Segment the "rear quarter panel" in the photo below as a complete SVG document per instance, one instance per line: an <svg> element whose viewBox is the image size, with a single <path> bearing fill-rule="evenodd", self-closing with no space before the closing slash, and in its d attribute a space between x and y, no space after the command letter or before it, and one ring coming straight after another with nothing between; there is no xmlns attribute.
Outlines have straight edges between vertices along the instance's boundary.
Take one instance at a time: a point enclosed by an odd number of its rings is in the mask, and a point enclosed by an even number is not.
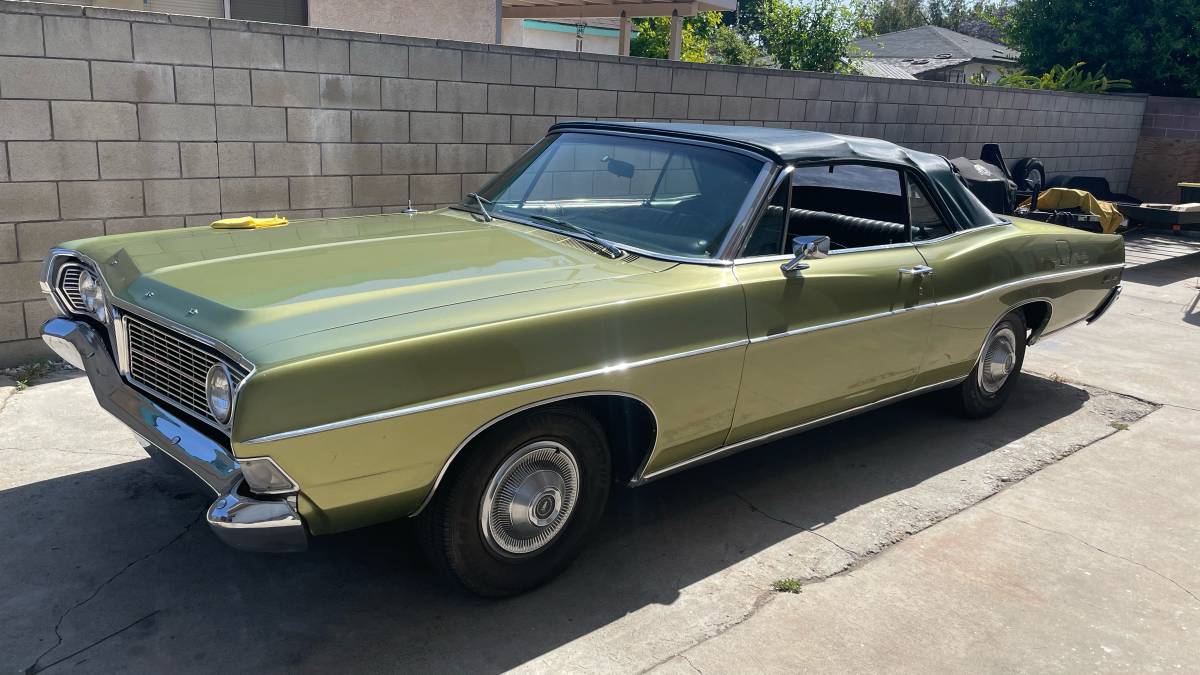
<svg viewBox="0 0 1200 675"><path fill-rule="evenodd" d="M918 249L934 269L932 284L935 301L932 338L917 387L965 376L978 358L985 337L997 321L1014 308L1032 302L1046 301L1053 308L1042 332L1058 330L1087 317L1119 282L1124 258L1123 236L1098 234L1015 218L1012 223L966 231L939 241L918 244Z"/></svg>

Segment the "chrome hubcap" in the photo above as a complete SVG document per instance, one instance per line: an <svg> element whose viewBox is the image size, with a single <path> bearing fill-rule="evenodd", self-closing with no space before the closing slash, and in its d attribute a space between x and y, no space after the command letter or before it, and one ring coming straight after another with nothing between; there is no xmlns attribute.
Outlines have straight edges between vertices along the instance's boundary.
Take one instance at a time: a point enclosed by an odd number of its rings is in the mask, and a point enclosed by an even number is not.
<svg viewBox="0 0 1200 675"><path fill-rule="evenodd" d="M533 553L548 545L563 529L577 502L580 484L578 465L572 453L559 442L539 441L525 446L514 453L498 468L484 493L481 505L481 527L486 541L496 552L509 557Z"/></svg>
<svg viewBox="0 0 1200 675"><path fill-rule="evenodd" d="M981 389L988 394L995 394L1001 389L1016 366L1016 334L1006 326L995 332L991 338L983 353L978 372L978 382Z"/></svg>

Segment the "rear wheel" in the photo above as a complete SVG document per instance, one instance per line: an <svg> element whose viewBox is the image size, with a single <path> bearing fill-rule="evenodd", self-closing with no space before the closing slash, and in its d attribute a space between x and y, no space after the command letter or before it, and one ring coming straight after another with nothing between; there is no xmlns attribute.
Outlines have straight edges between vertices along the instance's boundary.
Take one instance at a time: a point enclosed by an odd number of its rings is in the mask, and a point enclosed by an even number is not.
<svg viewBox="0 0 1200 675"><path fill-rule="evenodd" d="M993 328L984 345L980 358L970 374L952 393L952 402L957 412L968 418L981 418L993 414L1003 406L1019 378L1026 346L1026 329L1023 314L1017 311L1007 315Z"/></svg>
<svg viewBox="0 0 1200 675"><path fill-rule="evenodd" d="M423 548L432 566L479 595L498 597L516 594L544 584L565 569L583 547L586 536L603 512L612 476L606 439L595 419L577 408L556 405L519 418L479 437L417 521Z"/></svg>

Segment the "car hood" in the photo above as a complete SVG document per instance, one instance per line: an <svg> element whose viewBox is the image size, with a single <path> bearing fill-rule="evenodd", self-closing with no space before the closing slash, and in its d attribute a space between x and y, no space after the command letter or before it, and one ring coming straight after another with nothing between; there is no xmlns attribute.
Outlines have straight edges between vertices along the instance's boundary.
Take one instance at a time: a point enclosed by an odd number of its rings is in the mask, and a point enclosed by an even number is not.
<svg viewBox="0 0 1200 675"><path fill-rule="evenodd" d="M284 227L254 230L219 230L200 228L115 236L64 245L92 258L99 265L112 293L121 299L221 341L244 354L280 340L362 322L541 289L654 272L671 264L633 256L613 261L569 237L499 220L483 224L465 212L443 210L413 215L402 214L294 222Z"/></svg>

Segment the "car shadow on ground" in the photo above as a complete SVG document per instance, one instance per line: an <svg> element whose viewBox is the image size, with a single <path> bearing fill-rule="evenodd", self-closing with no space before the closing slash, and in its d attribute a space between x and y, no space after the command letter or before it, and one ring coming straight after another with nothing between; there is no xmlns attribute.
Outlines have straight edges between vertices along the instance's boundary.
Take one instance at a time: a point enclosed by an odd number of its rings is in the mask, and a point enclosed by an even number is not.
<svg viewBox="0 0 1200 675"><path fill-rule="evenodd" d="M411 544L410 523L403 522L315 540L307 554L274 556L236 552L221 545L197 517L210 501L183 478L146 459L0 491L0 588L0 619L9 628L0 639L0 654L25 669L46 651L37 668L118 665L137 671L389 669L494 672L517 666L646 607L672 604L685 588L805 530L836 521L842 514L984 456L1080 409L1090 397L1082 388L1027 375L1005 409L989 420L973 422L948 416L936 396L925 396L768 445L640 488L617 491L593 544L564 576L542 589L514 599L491 601L471 597L431 577ZM745 495L761 496L786 514L786 527L756 511Z"/></svg>
<svg viewBox="0 0 1200 675"><path fill-rule="evenodd" d="M1143 231L1134 231L1127 236L1126 247L1126 260L1129 266L1124 270L1123 279L1130 282L1158 287L1166 286L1182 280L1200 276L1200 233L1188 233L1188 238Z"/></svg>

